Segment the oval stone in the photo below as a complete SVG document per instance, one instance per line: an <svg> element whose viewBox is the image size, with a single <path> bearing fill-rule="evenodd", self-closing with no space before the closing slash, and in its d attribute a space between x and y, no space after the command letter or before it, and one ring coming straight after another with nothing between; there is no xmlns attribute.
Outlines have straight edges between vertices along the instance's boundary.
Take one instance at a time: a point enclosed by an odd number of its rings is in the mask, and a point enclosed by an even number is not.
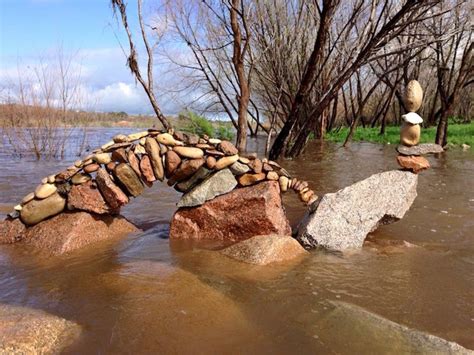
<svg viewBox="0 0 474 355"><path fill-rule="evenodd" d="M25 204L29 202L34 199L35 195L35 194L36 193L32 192L28 194L21 200L22 204Z"/></svg>
<svg viewBox="0 0 474 355"><path fill-rule="evenodd" d="M217 170L220 170L225 168L233 164L238 161L239 157L239 155L234 155L232 156L227 156L222 158L218 160L215 166L216 171Z"/></svg>
<svg viewBox="0 0 474 355"><path fill-rule="evenodd" d="M38 223L47 218L55 215L59 213L64 210L67 201L56 192L47 198L39 200L33 200L28 203L24 205L20 213L20 217L22 222L27 225L33 225Z"/></svg>
<svg viewBox="0 0 474 355"><path fill-rule="evenodd" d="M268 172L266 178L268 179L266 180L274 181L278 181L279 179L279 175L275 171L272 171Z"/></svg>
<svg viewBox="0 0 474 355"><path fill-rule="evenodd" d="M39 199L44 199L50 196L56 192L57 190L56 186L53 184L45 183L47 184L42 184L40 185L36 188L34 193L36 198Z"/></svg>
<svg viewBox="0 0 474 355"><path fill-rule="evenodd" d="M108 153L99 153L94 155L93 160L99 164L103 164L105 165L111 162L111 155Z"/></svg>
<svg viewBox="0 0 474 355"><path fill-rule="evenodd" d="M420 139L421 130L419 125L413 125L409 123L403 123L403 124L400 131L400 143L408 147L413 146L418 144Z"/></svg>
<svg viewBox="0 0 474 355"><path fill-rule="evenodd" d="M172 135L168 133L163 133L156 136L156 139L159 143L170 146L174 146L176 145L176 141Z"/></svg>
<svg viewBox="0 0 474 355"><path fill-rule="evenodd" d="M83 168L83 171L87 173L91 173L97 171L100 167L100 165L95 163L88 165Z"/></svg>
<svg viewBox="0 0 474 355"><path fill-rule="evenodd" d="M203 150L193 147L188 147L178 146L173 148L173 149L176 153L182 157L186 158L195 159L201 158L205 155L204 154Z"/></svg>
<svg viewBox="0 0 474 355"><path fill-rule="evenodd" d="M280 188L282 192L286 192L288 189L288 185L289 181L288 177L284 176L280 176L279 181Z"/></svg>
<svg viewBox="0 0 474 355"><path fill-rule="evenodd" d="M423 91L420 84L417 80L411 80L407 85L404 99L406 108L408 112L416 112L421 106L423 98Z"/></svg>
<svg viewBox="0 0 474 355"><path fill-rule="evenodd" d="M79 173L75 175L74 175L71 180L72 184L77 185L82 184L90 180L91 180L91 176L87 174Z"/></svg>

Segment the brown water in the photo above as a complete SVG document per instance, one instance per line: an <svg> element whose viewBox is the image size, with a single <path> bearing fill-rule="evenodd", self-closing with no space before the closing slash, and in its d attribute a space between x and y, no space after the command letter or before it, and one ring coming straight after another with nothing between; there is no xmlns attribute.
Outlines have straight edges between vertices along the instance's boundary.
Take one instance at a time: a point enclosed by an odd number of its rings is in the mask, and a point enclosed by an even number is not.
<svg viewBox="0 0 474 355"><path fill-rule="evenodd" d="M38 308L79 323L85 331L79 341L66 351L73 353L346 353L379 353L394 352L395 345L376 332L356 329L347 333L348 320L327 323L327 319L333 307L331 301L342 301L358 305L399 323L457 342L474 350L474 153L452 150L438 157L429 157L432 169L420 175L417 200L402 221L376 230L377 238L405 240L421 247L402 249L396 252L382 252L367 248L344 256L315 250L304 260L276 267L258 267L237 263L201 246L170 243L167 239L168 225L179 195L166 186L155 186L124 209L124 216L149 230L116 242L105 242L92 249L67 256L50 258L18 245L0 246L0 302ZM360 143L343 150L335 145L314 143L303 158L281 163L294 175L307 180L318 194L331 192L378 172L396 168L394 147ZM24 195L44 176L68 162L41 162L13 159L3 154L0 158L0 205L3 212ZM284 200L290 220L294 226L305 211L294 195L285 195Z"/></svg>

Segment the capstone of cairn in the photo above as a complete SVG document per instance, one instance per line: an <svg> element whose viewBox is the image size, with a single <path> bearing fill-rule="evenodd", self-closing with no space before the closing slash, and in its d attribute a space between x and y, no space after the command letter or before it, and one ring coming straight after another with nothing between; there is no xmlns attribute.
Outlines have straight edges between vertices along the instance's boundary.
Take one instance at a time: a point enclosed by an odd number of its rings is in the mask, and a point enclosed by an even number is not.
<svg viewBox="0 0 474 355"><path fill-rule="evenodd" d="M282 193L291 189L297 192L302 202L312 204L317 198L306 182L291 177L289 173L277 163L270 160L257 158L256 154L241 155L232 143L224 140L180 132L150 129L146 131L126 135L118 134L110 141L94 151L83 159L76 161L73 165L58 173L45 177L34 191L25 196L8 218L19 218L26 226L31 226L64 211L84 211L97 214L118 214L122 206L143 193L145 186L151 187L156 180L165 181L181 193L187 193L223 169L229 169L235 179L237 188L254 185L263 181L278 181Z"/></svg>
<svg viewBox="0 0 474 355"><path fill-rule="evenodd" d="M402 116L403 122L400 131L400 144L406 147L415 147L419 144L421 132L420 124L424 121L416 112L421 108L423 97L423 91L420 84L417 80L411 80L407 85L404 97L405 106L408 112ZM404 169L417 173L430 167L430 165L427 159L418 155L408 155L399 154L397 157L398 164Z"/></svg>

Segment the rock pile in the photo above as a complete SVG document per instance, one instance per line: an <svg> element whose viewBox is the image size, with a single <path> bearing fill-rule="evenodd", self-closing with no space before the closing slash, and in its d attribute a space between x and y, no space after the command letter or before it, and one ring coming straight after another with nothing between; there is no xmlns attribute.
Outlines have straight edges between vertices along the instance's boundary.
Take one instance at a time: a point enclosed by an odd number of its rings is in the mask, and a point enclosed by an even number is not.
<svg viewBox="0 0 474 355"><path fill-rule="evenodd" d="M428 160L420 155L431 153L439 153L444 151L442 147L436 144L419 144L421 132L420 124L424 121L416 112L421 106L423 98L423 91L418 81L413 80L408 83L405 93L404 101L408 114L402 115L403 123L400 132L400 146L396 149L399 153L397 160L398 164L404 169L417 173L430 167Z"/></svg>
<svg viewBox="0 0 474 355"><path fill-rule="evenodd" d="M278 183L282 192L292 189L298 193L303 202L310 204L317 198L306 182L291 177L288 172L277 163L266 159L259 159L254 155L242 156L231 142L179 132L164 132L153 128L145 131L128 135L119 134L88 156L62 171L44 178L39 186L22 200L9 215L11 219L19 218L27 226L34 225L65 210L74 211L82 211L102 215L111 215L118 214L121 207L129 202L130 198L138 196L143 193L145 185L149 187L156 181L168 180L166 184L185 194L177 206L182 207L200 206L206 201L230 191L237 187L246 187L265 181L274 181Z"/></svg>

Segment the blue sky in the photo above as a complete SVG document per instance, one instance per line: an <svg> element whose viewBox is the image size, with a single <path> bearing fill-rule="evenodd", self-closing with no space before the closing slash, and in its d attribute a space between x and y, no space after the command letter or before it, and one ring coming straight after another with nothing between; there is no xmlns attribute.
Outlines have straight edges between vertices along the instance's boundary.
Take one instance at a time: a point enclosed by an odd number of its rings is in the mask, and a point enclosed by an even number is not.
<svg viewBox="0 0 474 355"><path fill-rule="evenodd" d="M141 87L137 86L125 65L126 58L118 42L127 47L126 38L113 14L109 0L0 0L0 81L5 81L7 76L12 81L23 66L34 66L40 56L46 57L61 45L65 52L76 53L77 68L81 68L81 75L85 91L95 102L88 107L100 111L126 111L130 113L147 113L151 111ZM162 103L164 112L173 113L178 110L174 104ZM129 0L130 19L135 18L135 0Z"/></svg>

